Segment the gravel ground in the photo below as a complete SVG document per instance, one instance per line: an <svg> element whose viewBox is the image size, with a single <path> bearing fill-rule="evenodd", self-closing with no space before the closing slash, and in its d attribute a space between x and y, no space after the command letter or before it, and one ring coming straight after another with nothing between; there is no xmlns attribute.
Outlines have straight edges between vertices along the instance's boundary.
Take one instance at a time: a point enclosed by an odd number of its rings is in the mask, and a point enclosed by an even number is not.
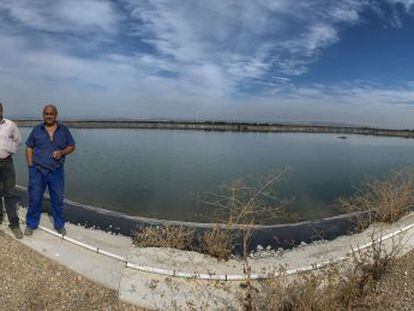
<svg viewBox="0 0 414 311"><path fill-rule="evenodd" d="M127 304L119 300L117 292L93 282L39 254L9 237L0 229L0 310L70 310L143 310L137 307Z"/></svg>
<svg viewBox="0 0 414 311"><path fill-rule="evenodd" d="M380 282L378 289L378 293L370 300L377 302L373 309L380 310L414 310L414 250L398 259L396 263Z"/></svg>

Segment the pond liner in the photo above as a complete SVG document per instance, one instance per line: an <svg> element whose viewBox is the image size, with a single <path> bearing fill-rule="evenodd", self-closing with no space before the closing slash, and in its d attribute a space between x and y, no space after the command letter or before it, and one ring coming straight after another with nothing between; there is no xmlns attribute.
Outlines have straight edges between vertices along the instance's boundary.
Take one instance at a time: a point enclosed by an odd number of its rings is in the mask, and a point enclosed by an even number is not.
<svg viewBox="0 0 414 311"><path fill-rule="evenodd" d="M285 249L289 249L305 243L308 244L316 241L325 240L332 240L340 236L355 233L357 230L356 222L362 215L354 213L341 215L314 221L307 221L289 224L265 225L254 225L252 228L252 233L249 245L249 252L259 249L269 247L274 250L280 248ZM218 224L174 221L132 216L117 212L65 200L64 207L66 221L76 225L80 225L87 228L92 228L116 234L131 236L141 228L149 226L157 226L161 227L170 225L175 226L184 226L194 228L196 237L202 236L205 232L215 228ZM233 242L232 254L237 255L241 255L243 248L243 228L240 226L236 226L231 229L231 234ZM27 207L28 197L27 190L22 187L18 187L16 191L17 202L23 207ZM42 212L52 215L50 207L50 199L46 196L43 201ZM192 249L197 249L200 245L200 239L196 238ZM220 227L225 228L225 224Z"/></svg>

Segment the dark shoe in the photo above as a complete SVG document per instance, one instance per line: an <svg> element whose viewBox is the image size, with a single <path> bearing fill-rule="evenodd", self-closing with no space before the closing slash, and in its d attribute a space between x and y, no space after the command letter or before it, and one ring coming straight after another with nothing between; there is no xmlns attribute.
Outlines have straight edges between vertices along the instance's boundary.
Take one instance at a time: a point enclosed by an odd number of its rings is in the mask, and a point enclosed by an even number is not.
<svg viewBox="0 0 414 311"><path fill-rule="evenodd" d="M31 228L26 226L25 230L24 231L24 235L27 236L32 236L33 234L34 229Z"/></svg>
<svg viewBox="0 0 414 311"><path fill-rule="evenodd" d="M66 234L66 230L63 226L63 228L56 229L56 233L57 232L62 235L65 236Z"/></svg>
<svg viewBox="0 0 414 311"><path fill-rule="evenodd" d="M15 227L11 228L11 229L14 235L17 239L21 239L23 238L23 234L22 230L18 227Z"/></svg>

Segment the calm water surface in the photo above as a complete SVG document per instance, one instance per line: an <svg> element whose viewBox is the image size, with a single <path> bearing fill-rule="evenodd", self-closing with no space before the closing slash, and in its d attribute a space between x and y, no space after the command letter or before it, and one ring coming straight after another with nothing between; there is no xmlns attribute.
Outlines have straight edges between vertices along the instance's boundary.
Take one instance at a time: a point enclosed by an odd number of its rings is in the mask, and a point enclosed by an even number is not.
<svg viewBox="0 0 414 311"><path fill-rule="evenodd" d="M414 140L399 138L375 137L350 135L347 140L338 139L336 134L249 133L122 129L73 129L72 132L77 142L77 151L66 159L66 197L80 202L126 213L132 215L179 220L208 221L208 212L194 200L194 193L218 192L220 185L239 179L258 180L272 172L285 166L291 166L290 178L280 188L281 196L294 200L289 210L299 213L303 219L316 219L339 214L336 204L337 197L351 195L355 185L372 177L383 176L393 170L414 164ZM27 173L22 147L15 158L18 184L27 185ZM23 127L22 132L24 139L29 135L29 129Z"/></svg>

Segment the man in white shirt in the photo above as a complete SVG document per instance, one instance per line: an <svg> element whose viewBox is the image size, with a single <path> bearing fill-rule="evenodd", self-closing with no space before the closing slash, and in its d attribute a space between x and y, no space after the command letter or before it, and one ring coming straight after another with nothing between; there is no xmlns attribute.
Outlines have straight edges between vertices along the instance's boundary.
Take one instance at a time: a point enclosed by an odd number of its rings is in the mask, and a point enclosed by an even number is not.
<svg viewBox="0 0 414 311"><path fill-rule="evenodd" d="M15 123L7 119L3 118L3 106L0 102L0 192L1 196L4 197L4 203L9 221L9 226L16 238L20 239L23 238L23 234L19 226L19 219L17 213L15 196L14 192L15 188L15 170L12 156L16 151L21 142L21 135ZM1 204L0 211L0 225L3 220L3 204Z"/></svg>

